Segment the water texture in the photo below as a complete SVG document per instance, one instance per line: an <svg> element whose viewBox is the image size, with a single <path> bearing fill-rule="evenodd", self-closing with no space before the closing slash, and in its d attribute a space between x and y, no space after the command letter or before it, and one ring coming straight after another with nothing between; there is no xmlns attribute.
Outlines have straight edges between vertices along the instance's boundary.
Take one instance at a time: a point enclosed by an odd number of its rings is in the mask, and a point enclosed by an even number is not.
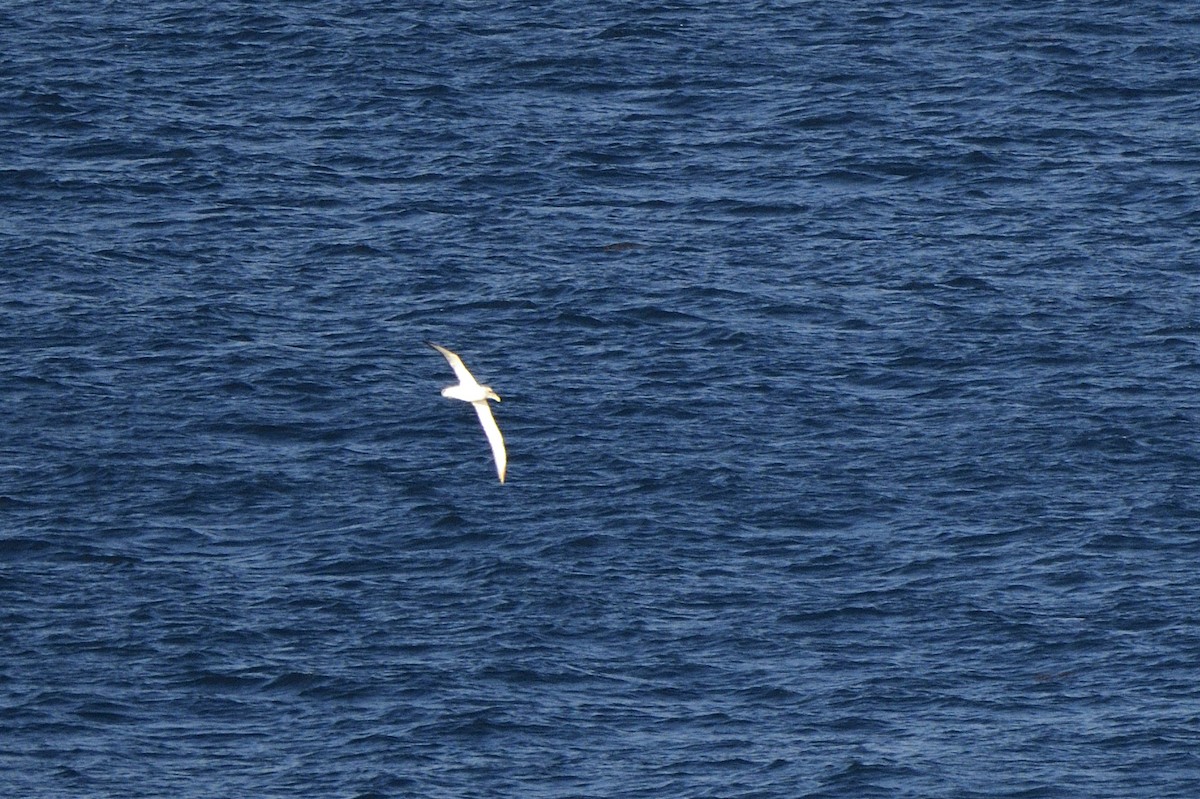
<svg viewBox="0 0 1200 799"><path fill-rule="evenodd" d="M1200 18L1183 3L561 3L0 3L0 795L28 797L1064 797L1200 797L1200 446ZM508 483L500 486L473 412L437 394L454 376L425 339L453 348L504 400L494 408L509 445Z"/></svg>

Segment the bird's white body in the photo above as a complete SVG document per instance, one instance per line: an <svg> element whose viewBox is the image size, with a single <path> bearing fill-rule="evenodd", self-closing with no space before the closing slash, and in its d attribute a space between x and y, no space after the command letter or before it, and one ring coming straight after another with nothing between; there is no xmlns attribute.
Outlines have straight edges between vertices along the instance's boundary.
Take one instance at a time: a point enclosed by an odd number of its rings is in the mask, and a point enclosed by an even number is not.
<svg viewBox="0 0 1200 799"><path fill-rule="evenodd" d="M490 399L500 401L500 397L489 387L474 383L469 385L461 384L446 387L440 392L443 397L460 400L473 403Z"/></svg>
<svg viewBox="0 0 1200 799"><path fill-rule="evenodd" d="M446 348L427 342L444 356L459 379L459 384L445 387L441 392L441 396L471 403L475 410L490 444L500 482L504 482L507 462L507 458L504 440L488 404L489 399L499 402L500 398L491 387L479 384L467 369L459 356Z"/></svg>

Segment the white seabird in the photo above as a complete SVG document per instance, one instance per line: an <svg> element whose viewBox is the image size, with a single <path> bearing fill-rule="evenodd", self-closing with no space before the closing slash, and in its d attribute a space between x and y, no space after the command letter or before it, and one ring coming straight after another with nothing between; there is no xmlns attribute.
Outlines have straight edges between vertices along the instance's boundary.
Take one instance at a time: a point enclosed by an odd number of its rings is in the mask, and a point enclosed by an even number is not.
<svg viewBox="0 0 1200 799"><path fill-rule="evenodd" d="M504 440L488 404L488 399L501 400L491 387L479 384L456 353L431 342L425 342L444 356L459 380L459 384L446 387L440 392L443 397L461 400L472 404L490 444L500 482L504 484L507 461Z"/></svg>

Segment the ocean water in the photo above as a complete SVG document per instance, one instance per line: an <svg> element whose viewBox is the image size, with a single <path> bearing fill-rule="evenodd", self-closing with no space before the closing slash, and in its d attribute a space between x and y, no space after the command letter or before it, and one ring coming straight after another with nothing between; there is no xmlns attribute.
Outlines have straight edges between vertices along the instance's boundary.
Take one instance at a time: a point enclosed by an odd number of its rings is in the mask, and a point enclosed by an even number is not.
<svg viewBox="0 0 1200 799"><path fill-rule="evenodd" d="M0 3L0 794L16 797L1154 797L1200 797L1200 17L1184 2L559 3ZM426 339L451 347L504 398L494 409L509 444L508 482L500 486L472 410L438 395L454 376Z"/></svg>

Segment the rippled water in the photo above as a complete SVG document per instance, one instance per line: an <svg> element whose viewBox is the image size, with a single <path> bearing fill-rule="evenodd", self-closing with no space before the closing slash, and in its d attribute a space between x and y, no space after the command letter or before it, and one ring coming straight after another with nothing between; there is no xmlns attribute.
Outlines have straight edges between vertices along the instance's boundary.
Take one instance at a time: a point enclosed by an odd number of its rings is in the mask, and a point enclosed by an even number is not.
<svg viewBox="0 0 1200 799"><path fill-rule="evenodd" d="M10 796L1186 797L1200 796L1200 567L1200 400L1200 21L1176 3L994 4L583 3L546 4L347 4L0 4L0 287L0 719L0 788ZM472 411L437 395L454 377L425 339L451 347L504 398L494 411L509 443L508 483L500 486Z"/></svg>

